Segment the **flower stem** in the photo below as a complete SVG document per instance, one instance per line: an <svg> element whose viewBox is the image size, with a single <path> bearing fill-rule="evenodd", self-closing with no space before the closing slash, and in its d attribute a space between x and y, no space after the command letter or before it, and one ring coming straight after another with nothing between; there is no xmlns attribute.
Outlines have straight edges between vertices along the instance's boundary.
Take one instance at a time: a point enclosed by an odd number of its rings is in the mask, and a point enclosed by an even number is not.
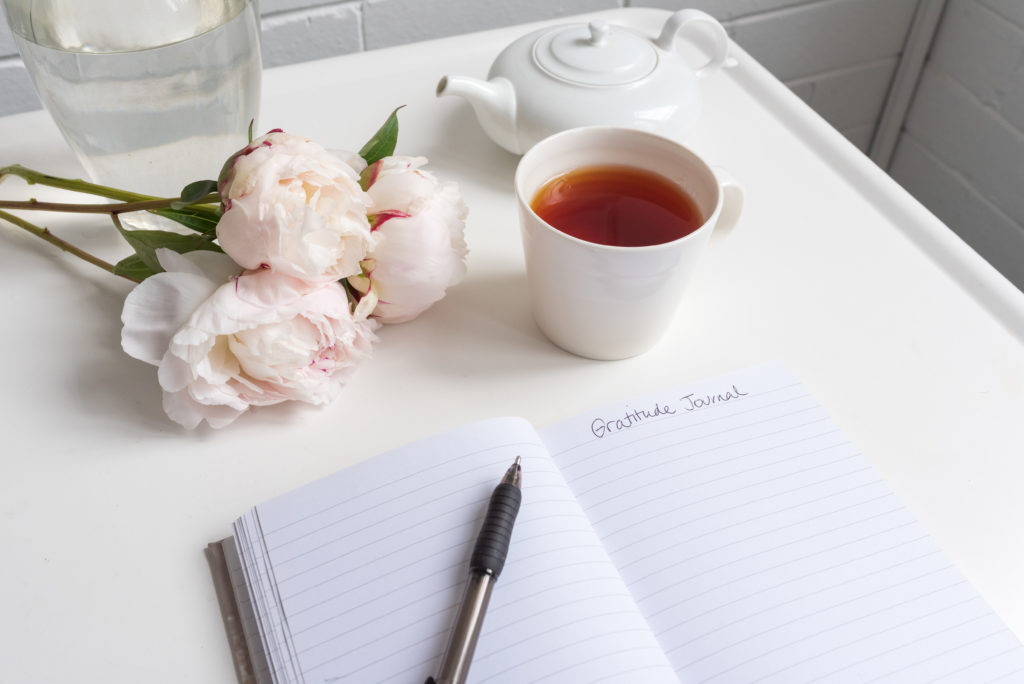
<svg viewBox="0 0 1024 684"><path fill-rule="evenodd" d="M16 216L0 210L0 218L13 224L75 256L80 258L112 274L120 276L136 283L141 282L132 277L117 273L113 265L90 254L56 236L46 228L37 226Z"/></svg>
<svg viewBox="0 0 1024 684"><path fill-rule="evenodd" d="M91 204L44 202L33 199L26 201L14 201L0 200L0 208L22 210L33 210L78 213L98 213L111 214L156 209L169 208L172 202L178 201L176 198L158 198L157 199L129 202ZM217 195L211 195L203 198L203 201L213 202Z"/></svg>
<svg viewBox="0 0 1024 684"><path fill-rule="evenodd" d="M0 167L0 180L9 175L20 177L30 184L37 184L90 194L126 202L135 202L160 199L154 196L135 193L101 185L90 183L80 179L69 179L48 175L17 164L8 166Z"/></svg>
<svg viewBox="0 0 1024 684"><path fill-rule="evenodd" d="M16 164L0 167L0 183L7 175L21 177L29 184L38 184L117 200L123 204L66 204L38 202L34 200L22 203L0 201L0 207L16 209L101 213L170 209L172 204L179 201L179 198L164 198L132 192L92 183L79 179L69 179L45 174ZM196 202L189 204L186 208L198 213L204 214L216 222L220 212L209 204L219 204L221 198L215 193L210 193Z"/></svg>

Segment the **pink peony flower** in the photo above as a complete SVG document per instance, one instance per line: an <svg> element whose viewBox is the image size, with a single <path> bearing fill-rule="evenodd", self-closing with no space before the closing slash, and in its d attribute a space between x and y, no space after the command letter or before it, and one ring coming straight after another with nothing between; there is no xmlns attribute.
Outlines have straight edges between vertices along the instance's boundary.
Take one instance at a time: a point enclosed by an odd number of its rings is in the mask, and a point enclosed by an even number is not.
<svg viewBox="0 0 1024 684"><path fill-rule="evenodd" d="M360 312L353 316L345 289L336 282L314 285L268 270L252 271L237 275L239 269L220 254L197 251L184 256L162 248L157 255L166 272L148 277L128 295L123 311L122 345L127 354L157 366L165 410L170 418L191 430L205 420L215 429L227 425L252 406L270 405L293 399L321 406L335 398L360 361L370 356L376 323ZM223 282L232 269L237 278Z"/></svg>
<svg viewBox="0 0 1024 684"><path fill-rule="evenodd" d="M313 283L334 281L360 272L359 263L375 242L366 215L368 199L358 183L358 172L345 159L304 138L274 131L254 141L228 161L218 183L224 210L217 227L219 244L231 258L246 269L268 268L275 272Z"/></svg>
<svg viewBox="0 0 1024 684"><path fill-rule="evenodd" d="M368 297L374 306L372 315L383 323L397 323L411 320L443 297L447 289L460 281L466 273L465 257L467 249L463 234L467 210L455 183L440 183L429 173L420 168L428 161L422 157L391 156L383 159L367 168L361 177L372 202L370 220L377 240L362 263L362 274L348 278L351 285Z"/></svg>

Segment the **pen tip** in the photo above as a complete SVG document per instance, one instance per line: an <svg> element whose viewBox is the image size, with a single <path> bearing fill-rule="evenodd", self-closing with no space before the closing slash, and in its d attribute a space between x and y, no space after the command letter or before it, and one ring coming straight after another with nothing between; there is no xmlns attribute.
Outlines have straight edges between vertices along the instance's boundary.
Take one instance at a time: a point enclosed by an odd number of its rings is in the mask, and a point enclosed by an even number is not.
<svg viewBox="0 0 1024 684"><path fill-rule="evenodd" d="M508 469L502 479L502 483L507 484L511 484L517 487L521 487L521 457L517 455L513 464Z"/></svg>

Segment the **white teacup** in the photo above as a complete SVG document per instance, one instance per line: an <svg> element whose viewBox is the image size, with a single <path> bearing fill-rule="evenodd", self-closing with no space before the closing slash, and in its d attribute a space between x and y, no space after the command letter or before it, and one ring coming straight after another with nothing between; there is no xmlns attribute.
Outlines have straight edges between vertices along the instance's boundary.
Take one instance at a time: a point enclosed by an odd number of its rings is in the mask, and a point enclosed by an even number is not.
<svg viewBox="0 0 1024 684"><path fill-rule="evenodd" d="M727 230L737 222L743 203L743 190L722 169L713 169L689 148L667 138L633 128L607 127L583 127L560 132L536 144L522 158L514 175L533 316L543 333L558 346L580 356L602 360L615 360L634 356L650 349L668 330L681 301L683 291L713 230ZM672 241L647 246L627 247L593 243L568 235L541 219L530 206L538 190L550 179L577 168L600 165L627 165L654 172L676 184L694 200L704 221L695 231Z"/></svg>

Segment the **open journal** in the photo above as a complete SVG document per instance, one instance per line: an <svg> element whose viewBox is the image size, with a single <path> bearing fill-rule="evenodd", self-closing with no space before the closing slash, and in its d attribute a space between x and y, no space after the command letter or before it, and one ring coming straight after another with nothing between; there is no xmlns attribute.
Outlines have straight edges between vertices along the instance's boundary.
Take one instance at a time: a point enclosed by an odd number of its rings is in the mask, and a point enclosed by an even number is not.
<svg viewBox="0 0 1024 684"><path fill-rule="evenodd" d="M234 524L234 537L221 543L252 660L256 682L419 684L436 671L466 578L468 557L494 484L517 454L523 461L523 501L506 566L495 589L469 677L472 683L601 683L990 682L1024 682L1024 648L917 523L801 384L781 366L772 365L727 375L596 410L541 430L515 417L478 423L384 454L253 508Z"/></svg>

